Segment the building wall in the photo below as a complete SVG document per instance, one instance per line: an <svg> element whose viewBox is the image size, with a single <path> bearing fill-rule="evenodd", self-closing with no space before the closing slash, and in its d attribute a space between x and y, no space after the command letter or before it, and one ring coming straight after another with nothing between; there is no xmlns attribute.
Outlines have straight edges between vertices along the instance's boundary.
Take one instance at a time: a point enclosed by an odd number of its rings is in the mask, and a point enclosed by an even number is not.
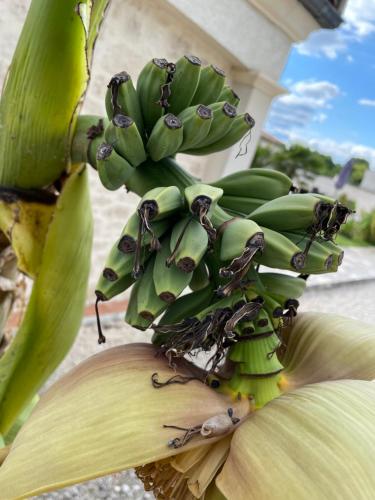
<svg viewBox="0 0 375 500"><path fill-rule="evenodd" d="M246 155L236 158L238 145L229 151L204 157L191 157L179 155L178 160L196 175L208 180L249 165L269 107L273 97L284 91L277 83L286 62L292 41L307 37L310 31L319 27L296 0L283 0L283 9L279 8L279 2L251 0L129 0L112 0L96 49L92 71L92 77L83 109L85 113L104 114L104 97L107 84L112 74L126 70L136 79L143 65L153 57L165 57L172 61L187 53L196 54L206 63L213 63L225 69L229 80L241 97L240 109L249 111L257 120ZM95 234L89 297L93 298L93 289L106 255L136 204L136 196L121 190L114 193L106 191L100 184L95 173L91 171L90 179L95 225ZM1 15L0 22L0 82L4 79L29 5L31 0L0 0Z"/></svg>

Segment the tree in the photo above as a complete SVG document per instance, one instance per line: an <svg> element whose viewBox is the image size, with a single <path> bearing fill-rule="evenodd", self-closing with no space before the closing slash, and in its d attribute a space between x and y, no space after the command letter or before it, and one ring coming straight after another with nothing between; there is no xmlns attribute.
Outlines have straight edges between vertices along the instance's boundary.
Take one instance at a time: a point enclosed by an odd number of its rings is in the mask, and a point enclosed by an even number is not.
<svg viewBox="0 0 375 500"><path fill-rule="evenodd" d="M312 172L317 175L322 175L332 177L338 173L340 166L334 163L331 157L327 155L323 155L302 145L295 144L283 150L275 152L268 148L262 147L258 148L253 162L252 167L270 167L280 171L291 177L295 177L297 170L302 170Z"/></svg>
<svg viewBox="0 0 375 500"><path fill-rule="evenodd" d="M366 171L369 169L369 165L368 161L364 159L356 158L352 168L352 170L350 178L350 183L356 185L360 185L362 181Z"/></svg>

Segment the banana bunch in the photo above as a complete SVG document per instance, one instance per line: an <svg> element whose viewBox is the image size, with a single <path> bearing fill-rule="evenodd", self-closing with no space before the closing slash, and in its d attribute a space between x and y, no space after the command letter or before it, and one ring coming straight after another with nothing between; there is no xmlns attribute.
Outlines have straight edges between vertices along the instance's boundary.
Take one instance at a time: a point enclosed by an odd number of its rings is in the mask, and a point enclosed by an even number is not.
<svg viewBox="0 0 375 500"><path fill-rule="evenodd" d="M226 85L224 71L214 65L202 66L200 59L194 56L182 56L175 64L163 59L153 59L143 67L135 86L129 74L124 71L113 76L108 85L105 102L109 123L105 123L104 142L95 145L97 152L94 162L102 182L107 189L115 190L127 183L137 167L148 160L158 162L165 158L172 157L179 152L195 155L203 155L217 152L232 146L251 130L255 122L248 113L237 114L239 99L230 86Z"/></svg>
<svg viewBox="0 0 375 500"><path fill-rule="evenodd" d="M280 318L287 316L293 317L298 306L297 299L301 294L306 282L302 279L276 275L259 274L254 267L260 265L302 273L306 275L336 271L343 259L343 252L326 234L337 220L336 212L340 211L334 203L309 194L292 194L279 196L265 203L247 217L234 217L220 207L224 191L220 186L230 185L228 180L224 179L212 185L198 183L190 185L183 190L176 186L156 187L145 193L117 239L109 254L96 288L97 303L108 300L133 286L125 319L127 323L142 330L155 326L155 321L163 314L160 325L178 323L201 312L202 306L212 307L221 300L231 300L236 293L248 290L256 283L257 293L262 296L265 309L276 329ZM289 283L298 283L297 291L290 289ZM275 290L270 285L276 280L280 288ZM100 332L100 343L105 340ZM268 281L262 286L263 278ZM285 286L284 294L280 289Z"/></svg>
<svg viewBox="0 0 375 500"><path fill-rule="evenodd" d="M95 164L103 184L109 189L117 189L123 185L140 196L140 201L110 251L96 287L96 304L100 343L106 341L100 327L99 304L131 289L124 321L140 330L154 329L153 341L173 364L173 358L210 350L208 382L231 396L252 395L260 407L279 393L282 367L275 353L282 345L281 329L295 318L308 275L337 271L344 253L333 241L350 210L333 199L322 195L298 192L289 177L280 172L267 169L250 169L232 174L206 185L184 171L173 158L177 152L200 155L218 151L232 145L255 125L249 114L237 115L238 98L225 82L225 74L215 66L202 67L199 58L184 56L173 65L164 59L153 59L143 68L135 88L129 75L124 72L114 76L109 84L106 99L108 122L103 121L105 143L96 137L90 146L97 149ZM295 277L276 272L260 272L259 265L295 272ZM230 361L233 373L225 377L220 375L225 358Z"/></svg>

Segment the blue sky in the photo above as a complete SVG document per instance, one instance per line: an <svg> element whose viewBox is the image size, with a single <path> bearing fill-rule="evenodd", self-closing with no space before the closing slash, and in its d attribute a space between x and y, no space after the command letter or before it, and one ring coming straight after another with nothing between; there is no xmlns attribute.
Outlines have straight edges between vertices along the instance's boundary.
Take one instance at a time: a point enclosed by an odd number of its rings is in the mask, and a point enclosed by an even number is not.
<svg viewBox="0 0 375 500"><path fill-rule="evenodd" d="M366 158L375 171L375 0L349 0L344 16L345 22L337 30L320 30L315 32L304 42L294 46L280 83L288 89L289 93L274 100L264 129L288 143L300 142L329 155L342 164L353 156Z"/></svg>

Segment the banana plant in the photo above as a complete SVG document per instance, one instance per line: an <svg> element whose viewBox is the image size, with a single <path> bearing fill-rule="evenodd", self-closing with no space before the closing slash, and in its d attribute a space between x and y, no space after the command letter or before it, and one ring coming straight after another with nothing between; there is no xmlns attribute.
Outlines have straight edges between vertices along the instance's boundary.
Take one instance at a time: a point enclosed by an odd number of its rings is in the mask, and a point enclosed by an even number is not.
<svg viewBox="0 0 375 500"><path fill-rule="evenodd" d="M92 219L85 164L71 162L70 149L80 103L87 86L93 47L107 2L101 0L94 2L34 0L31 4L5 83L0 103L0 146L2 153L0 161L0 226L2 238L11 245L16 258L18 270L34 280L32 292L21 324L15 336L4 345L0 357L0 434L6 443L11 441L24 418L35 402L35 394L65 356L74 342L80 323L86 296L92 237Z"/></svg>
<svg viewBox="0 0 375 500"><path fill-rule="evenodd" d="M0 226L12 244L19 269L36 280L21 328L0 359L0 491L5 499L24 498L133 467L144 486L158 498L207 499L371 498L375 493L374 468L370 457L374 443L375 390L374 379L375 336L370 326L337 316L312 313L296 314L309 275L338 271L344 253L334 241L351 210L332 198L314 193L302 193L280 172L262 169L244 170L205 185L179 165L176 153L207 155L239 143L239 155L247 144L254 121L248 113L237 114L239 98L226 82L225 73L215 65L203 66L198 56L183 56L175 63L156 57L145 65L135 85L124 70L110 78L105 100L107 116L77 116L77 105L87 83L87 69L106 2L47 2L43 12L34 0L14 59L1 107L6 126L0 139L11 155L14 136L27 146L14 152L15 171L4 162L2 182L7 196L1 201ZM140 196L137 208L116 238L96 285L99 343L106 343L99 316L100 304L131 288L125 321L136 329L153 329L152 343L125 345L105 351L85 361L56 383L34 405L38 388L64 356L74 340L84 303L91 235L86 163L95 168L105 189L114 190L124 187ZM45 75L44 90L49 96L58 77L75 73L78 81L65 92L59 85L46 113L37 114L35 79L26 62L24 43L31 44L37 23L46 26L35 50ZM17 102L19 75L29 77L22 83L34 99ZM59 63L50 34L58 33L66 51ZM205 369L186 358L206 353ZM296 273L288 274L260 269L260 265ZM34 169L30 167L28 151L35 151Z"/></svg>

